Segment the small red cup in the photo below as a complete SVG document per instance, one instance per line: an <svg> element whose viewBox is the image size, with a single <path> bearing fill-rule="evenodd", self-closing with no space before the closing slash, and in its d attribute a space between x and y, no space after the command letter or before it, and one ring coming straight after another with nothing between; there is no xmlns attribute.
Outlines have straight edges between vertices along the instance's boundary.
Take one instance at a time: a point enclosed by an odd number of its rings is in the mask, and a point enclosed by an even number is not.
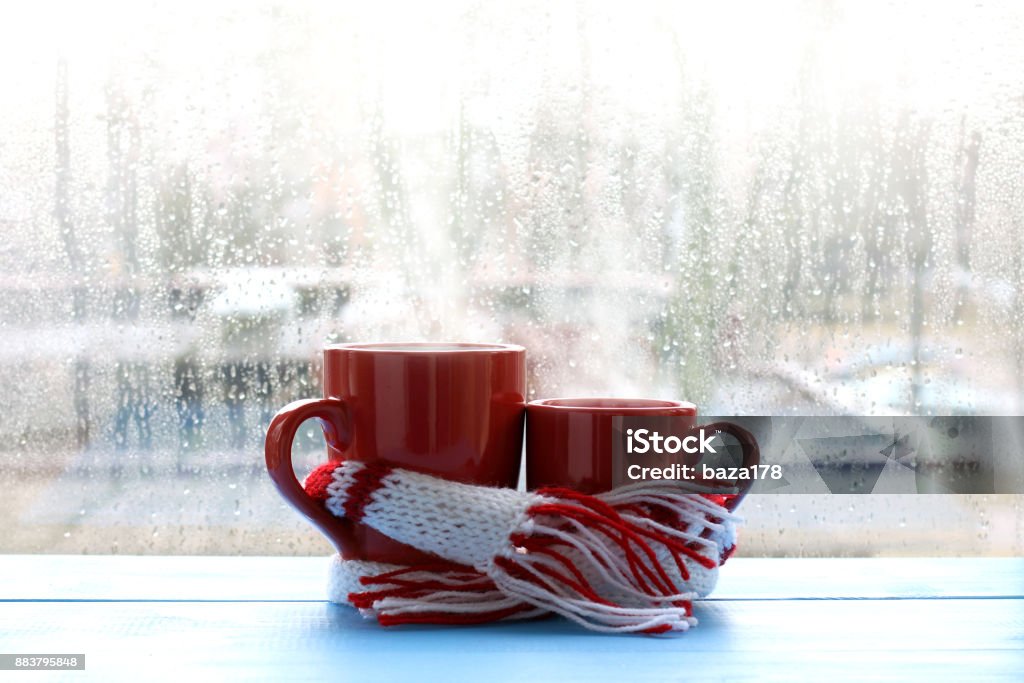
<svg viewBox="0 0 1024 683"><path fill-rule="evenodd" d="M465 483L505 487L517 486L521 460L526 381L525 349L515 345L452 343L386 344L343 344L328 346L324 352L324 398L291 402L273 418L266 437L265 455L268 472L282 497L307 518L333 543L343 557L408 565L428 563L437 559L397 542L368 527L337 518L306 494L294 473L291 456L293 437L304 420L318 418L327 441L329 461L383 462Z"/></svg>
<svg viewBox="0 0 1024 683"><path fill-rule="evenodd" d="M528 488L532 490L544 487L565 487L589 494L605 492L614 488L615 438L621 438L616 427L620 417L665 418L673 434L682 436L700 429L710 433L728 433L738 440L742 451L741 467L748 468L759 464L759 447L753 436L740 426L727 422L718 422L702 425L697 424L697 407L690 402L649 399L600 398L558 398L532 401L526 406L526 478ZM736 485L737 494L728 498L726 505L730 510L735 509L749 490L752 478L735 482L705 481L716 486ZM679 458L680 464L697 465L700 461L700 455Z"/></svg>

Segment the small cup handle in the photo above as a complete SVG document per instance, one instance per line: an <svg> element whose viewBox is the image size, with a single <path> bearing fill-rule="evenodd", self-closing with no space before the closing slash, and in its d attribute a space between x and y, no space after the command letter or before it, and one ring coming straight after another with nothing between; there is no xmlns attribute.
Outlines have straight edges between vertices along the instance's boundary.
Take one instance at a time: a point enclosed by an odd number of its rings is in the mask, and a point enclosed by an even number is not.
<svg viewBox="0 0 1024 683"><path fill-rule="evenodd" d="M721 421L698 426L698 428L711 431L715 433L727 433L733 436L740 444L742 451L742 461L741 468L746 469L756 466L760 463L760 453L758 444L754 436L747 430L731 422ZM726 503L726 508L731 511L737 507L749 491L755 479L751 478L744 480L739 480L736 485L739 489L737 494L731 494Z"/></svg>
<svg viewBox="0 0 1024 683"><path fill-rule="evenodd" d="M270 423L265 440L265 457L267 470L279 493L288 503L302 514L327 537L340 553L345 539L351 533L346 522L332 515L323 505L309 497L296 477L292 462L292 446L294 437L301 424L309 418L315 418L319 421L328 445L337 450L345 451L351 439L351 422L347 405L341 400L330 398L301 400L292 402L279 411Z"/></svg>

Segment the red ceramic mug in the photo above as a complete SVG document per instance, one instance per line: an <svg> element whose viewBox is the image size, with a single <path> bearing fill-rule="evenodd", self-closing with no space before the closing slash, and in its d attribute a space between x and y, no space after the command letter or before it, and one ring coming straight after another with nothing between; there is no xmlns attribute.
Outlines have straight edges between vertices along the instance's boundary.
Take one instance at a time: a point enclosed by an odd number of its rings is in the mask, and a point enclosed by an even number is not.
<svg viewBox="0 0 1024 683"><path fill-rule="evenodd" d="M697 407L690 402L648 399L599 398L558 398L533 401L527 405L526 450L526 484L530 490L548 486L566 487L591 494L604 492L613 489L617 430L617 419L622 418L663 418L670 425L669 432L681 436L703 428L705 433L728 433L738 441L742 450L742 467L748 468L759 464L759 447L753 436L740 426L727 422L697 425ZM735 484L738 493L725 503L729 509L735 509L750 488L752 478L734 482L706 482L721 486ZM700 460L700 456L677 458L681 464L697 465Z"/></svg>
<svg viewBox="0 0 1024 683"><path fill-rule="evenodd" d="M526 384L525 348L513 345L454 343L385 344L343 344L328 346L324 352L324 398L292 402L275 416L266 435L265 453L267 469L281 496L320 529L346 559L360 559L408 565L437 561L430 556L391 539L370 528L339 519L308 497L294 474L291 457L292 440L301 423L310 417L319 419L328 445L329 460L385 461L394 465L466 483L514 488L518 481L521 457Z"/></svg>

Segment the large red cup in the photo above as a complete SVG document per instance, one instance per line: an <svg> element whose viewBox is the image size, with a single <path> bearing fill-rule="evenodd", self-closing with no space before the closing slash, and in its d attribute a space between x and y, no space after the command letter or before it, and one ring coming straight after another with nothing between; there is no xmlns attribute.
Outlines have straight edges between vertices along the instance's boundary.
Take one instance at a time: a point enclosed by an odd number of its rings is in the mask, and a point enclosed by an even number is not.
<svg viewBox="0 0 1024 683"><path fill-rule="evenodd" d="M317 417L324 431L330 460L384 461L389 464L466 483L515 488L521 461L526 382L525 349L515 345L454 343L421 343L413 344L343 344L328 346L324 352L324 398L292 402L273 418L266 437L265 457L268 471L280 494L323 533L346 559L361 559L407 565L427 563L437 559L397 542L368 527L336 518L305 493L294 473L291 458L292 439L303 420Z"/></svg>
<svg viewBox="0 0 1024 683"><path fill-rule="evenodd" d="M742 467L749 468L759 464L759 447L753 436L740 426L727 422L697 425L697 407L690 402L649 399L599 398L557 398L532 401L527 405L526 450L526 484L530 490L550 486L571 488L589 494L601 493L613 489L616 419L626 417L665 417L672 426L671 433L681 436L701 428L710 433L728 433L738 441L742 450ZM738 492L725 503L729 509L735 509L749 490L752 480L747 479L736 482L704 482L719 486L734 485ZM695 465L700 461L698 456L686 459L686 464Z"/></svg>

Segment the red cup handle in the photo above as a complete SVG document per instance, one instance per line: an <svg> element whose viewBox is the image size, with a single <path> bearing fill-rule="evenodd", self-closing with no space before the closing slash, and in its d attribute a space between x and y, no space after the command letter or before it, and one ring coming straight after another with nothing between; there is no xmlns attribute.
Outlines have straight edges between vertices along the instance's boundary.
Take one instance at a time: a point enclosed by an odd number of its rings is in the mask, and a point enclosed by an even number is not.
<svg viewBox="0 0 1024 683"><path fill-rule="evenodd" d="M328 445L337 450L346 450L351 438L350 421L347 406L343 401L331 398L303 400L292 402L279 411L272 420L265 439L265 457L267 470L280 495L327 537L340 553L343 541L350 533L346 523L332 514L321 504L308 496L295 475L292 462L292 445L295 434L302 423L309 418L318 418Z"/></svg>
<svg viewBox="0 0 1024 683"><path fill-rule="evenodd" d="M760 462L760 453L757 441L749 431L733 423L721 421L698 426L697 428L713 431L715 433L726 433L732 435L740 444L742 451L742 462L741 467L745 469L757 466ZM739 490L737 494L732 494L726 503L726 508L731 511L737 507L749 491L754 481L753 477L745 480L741 479L736 484Z"/></svg>

